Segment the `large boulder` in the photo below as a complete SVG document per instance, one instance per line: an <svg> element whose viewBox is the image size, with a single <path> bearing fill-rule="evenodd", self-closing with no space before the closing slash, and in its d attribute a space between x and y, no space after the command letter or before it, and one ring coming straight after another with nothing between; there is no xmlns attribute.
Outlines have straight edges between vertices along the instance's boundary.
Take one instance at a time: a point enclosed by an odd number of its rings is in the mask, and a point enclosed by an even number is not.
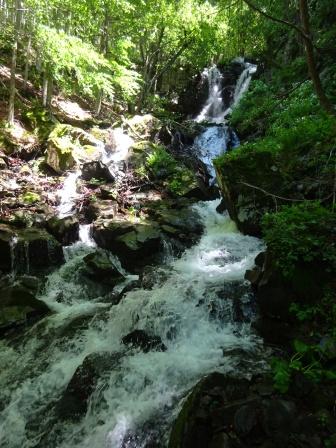
<svg viewBox="0 0 336 448"><path fill-rule="evenodd" d="M161 121L149 113L145 115L136 115L130 119L125 122L125 124L128 130L128 134L134 138L140 140L148 139L154 136L159 130L161 126Z"/></svg>
<svg viewBox="0 0 336 448"><path fill-rule="evenodd" d="M48 232L56 238L63 246L67 246L75 242L79 239L79 223L77 218L73 217L57 218L59 217L51 217L47 222L47 228Z"/></svg>
<svg viewBox="0 0 336 448"><path fill-rule="evenodd" d="M125 276L120 272L120 268L107 251L100 250L95 251L87 255L83 259L86 266L84 270L84 275L95 281L99 281L113 286L118 283L124 280Z"/></svg>
<svg viewBox="0 0 336 448"><path fill-rule="evenodd" d="M112 370L117 363L119 358L118 356L107 352L89 354L83 362L76 370L69 383L64 391L62 396L56 407L56 410L59 418L63 420L67 420L75 422L80 420L85 414L88 408L89 400L90 397L93 392L98 381L102 376Z"/></svg>
<svg viewBox="0 0 336 448"><path fill-rule="evenodd" d="M98 246L113 252L120 260L123 266L132 271L151 263L156 260L161 248L162 238L162 234L159 227L156 223L148 221L144 223L139 223L133 224L126 221L122 222L106 220L97 220L93 226L93 236Z"/></svg>
<svg viewBox="0 0 336 448"><path fill-rule="evenodd" d="M82 164L88 162L98 159L101 154L101 145L103 144L90 134L79 128L74 127L70 125L59 124L54 129L49 136L46 157L46 162L56 173L61 174L73 168L78 164Z"/></svg>
<svg viewBox="0 0 336 448"><path fill-rule="evenodd" d="M115 218L117 214L118 210L118 205L117 201L113 200L98 200L91 201L85 210L85 216L87 220L91 222L98 219L101 220L107 220ZM105 190L107 193L108 195L108 190Z"/></svg>
<svg viewBox="0 0 336 448"><path fill-rule="evenodd" d="M24 277L12 284L7 281L0 283L0 337L20 328L32 323L48 314L50 311L47 305L42 301L35 297L36 291L36 281L38 280L31 277Z"/></svg>
<svg viewBox="0 0 336 448"><path fill-rule="evenodd" d="M318 428L318 418L293 398L278 396L267 377L254 377L251 381L226 376L219 373L212 373L199 382L193 389L185 401L172 429L169 442L169 448L226 448L265 447L279 448L288 447L299 448L303 447L318 448L322 446L321 436L323 432Z"/></svg>
<svg viewBox="0 0 336 448"><path fill-rule="evenodd" d="M150 335L143 330L134 330L122 338L122 343L133 347L141 349L145 353L146 353L152 350L155 351L166 351L167 349L159 336Z"/></svg>
<svg viewBox="0 0 336 448"><path fill-rule="evenodd" d="M324 289L320 286L327 284L330 275L323 263L317 262L298 262L290 277L284 275L276 263L276 254L272 254L269 249L264 253L259 254L255 261L255 267L245 273L245 279L249 281L254 289L260 314L259 318L253 325L266 341L273 344L287 345L298 334L298 327L294 313L291 312L291 304L298 304L301 306L313 305L319 302L323 297Z"/></svg>
<svg viewBox="0 0 336 448"><path fill-rule="evenodd" d="M81 176L84 180L89 181L94 178L95 179L104 181L110 183L115 181L115 178L109 169L107 165L100 161L94 161L88 162L83 164L82 168L82 172Z"/></svg>
<svg viewBox="0 0 336 448"><path fill-rule="evenodd" d="M4 224L0 224L0 268L3 273L8 273L13 272L14 274L27 273L31 274L45 272L49 269L62 263L64 258L61 244L50 234L46 230L37 228L16 229Z"/></svg>
<svg viewBox="0 0 336 448"><path fill-rule="evenodd" d="M15 125L8 127L4 127L0 129L0 142L3 141L4 145L4 149L7 154L10 154L14 152L20 152L20 156L27 156L35 151L39 145L39 141L37 137L26 129L20 125L16 123Z"/></svg>

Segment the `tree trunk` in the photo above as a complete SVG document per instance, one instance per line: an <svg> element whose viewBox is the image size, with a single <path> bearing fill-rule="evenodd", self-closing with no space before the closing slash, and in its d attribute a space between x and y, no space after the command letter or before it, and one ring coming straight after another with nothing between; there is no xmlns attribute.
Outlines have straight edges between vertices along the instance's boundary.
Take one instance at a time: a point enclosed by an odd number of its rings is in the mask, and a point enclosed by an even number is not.
<svg viewBox="0 0 336 448"><path fill-rule="evenodd" d="M47 102L48 84L48 77L46 72L44 72L43 75L42 93L42 103L43 107L47 107Z"/></svg>
<svg viewBox="0 0 336 448"><path fill-rule="evenodd" d="M15 97L16 89L15 82L17 59L18 45L18 41L21 19L21 0L16 0L13 3L14 10L13 15L14 35L12 53L11 67L10 88L9 100L8 119L9 124L12 125L14 124L15 110Z"/></svg>
<svg viewBox="0 0 336 448"><path fill-rule="evenodd" d="M46 101L46 107L49 109L51 109L52 98L53 94L53 81L52 76L49 75L47 79L47 84Z"/></svg>
<svg viewBox="0 0 336 448"><path fill-rule="evenodd" d="M335 115L335 110L332 104L325 94L317 68L314 53L314 49L311 37L310 28L309 12L308 7L307 0L299 0L299 5L301 21L303 30L305 35L304 39L306 54L308 68L310 76L320 103L322 107L327 113ZM305 36L309 36L309 38L305 37Z"/></svg>
<svg viewBox="0 0 336 448"><path fill-rule="evenodd" d="M29 73L30 63L30 57L32 38L30 30L29 33L26 50L26 57L24 75L24 87L26 90L27 86Z"/></svg>
<svg viewBox="0 0 336 448"><path fill-rule="evenodd" d="M96 100L95 111L95 115L98 116L99 116L101 111L102 105L103 94L102 90L100 90L97 96Z"/></svg>

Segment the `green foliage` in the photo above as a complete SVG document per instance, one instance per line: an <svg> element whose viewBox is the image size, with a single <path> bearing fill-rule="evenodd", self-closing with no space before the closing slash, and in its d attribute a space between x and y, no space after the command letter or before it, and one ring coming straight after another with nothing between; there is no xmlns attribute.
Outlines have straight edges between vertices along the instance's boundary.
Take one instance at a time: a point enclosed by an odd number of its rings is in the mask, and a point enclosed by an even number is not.
<svg viewBox="0 0 336 448"><path fill-rule="evenodd" d="M25 193L20 197L20 199L21 201L28 205L31 205L40 201L41 199L40 195L34 192L29 191Z"/></svg>
<svg viewBox="0 0 336 448"><path fill-rule="evenodd" d="M35 135L37 135L40 139L45 140L48 136L52 128L55 124L51 117L49 112L38 104L35 105L22 113L22 118L25 123L33 130Z"/></svg>
<svg viewBox="0 0 336 448"><path fill-rule="evenodd" d="M319 382L324 379L331 380L336 380L336 372L324 367L323 362L323 352L320 346L316 345L309 345L299 340L294 340L293 344L295 352L293 356L288 360L278 358L274 358L271 363L273 375L274 385L277 390L282 393L287 393L294 375L300 373L313 382Z"/></svg>
<svg viewBox="0 0 336 448"><path fill-rule="evenodd" d="M312 332L322 333L328 334L332 339L336 340L336 292L332 286L327 286L325 290L323 298L319 302L312 305L310 304L304 304L292 303L290 309L291 313L302 323L308 323L312 329Z"/></svg>
<svg viewBox="0 0 336 448"><path fill-rule="evenodd" d="M307 202L302 204L283 207L280 212L265 215L263 221L263 227L264 237L267 244L272 253L276 254L277 263L283 274L290 277L293 273L295 267L298 262L305 262L309 263L313 261L325 262L327 270L331 271L336 268L336 214L321 205L317 202Z"/></svg>
<svg viewBox="0 0 336 448"><path fill-rule="evenodd" d="M37 37L39 44L42 48L43 63L47 71L68 94L77 85L81 93L93 98L101 91L111 98L113 98L113 80L110 73L111 68L107 60L95 50L93 46L84 42L79 38L67 34L63 31L57 31L56 29L45 26L40 26L37 31Z"/></svg>
<svg viewBox="0 0 336 448"><path fill-rule="evenodd" d="M194 174L191 170L183 166L179 166L175 168L175 172L168 180L168 187L170 191L174 194L178 196L183 196L187 192L192 189L193 186L196 187Z"/></svg>
<svg viewBox="0 0 336 448"><path fill-rule="evenodd" d="M155 176L162 177L162 176L167 177L175 171L176 165L176 160L167 152L163 146L157 145L154 150L146 159L146 164L148 168L152 171Z"/></svg>

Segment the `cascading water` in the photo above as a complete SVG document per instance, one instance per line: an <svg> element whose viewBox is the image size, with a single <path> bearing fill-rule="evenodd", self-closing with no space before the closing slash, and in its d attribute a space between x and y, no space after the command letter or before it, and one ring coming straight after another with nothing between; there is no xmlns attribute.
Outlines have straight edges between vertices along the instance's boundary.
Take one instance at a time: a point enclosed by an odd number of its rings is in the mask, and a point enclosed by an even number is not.
<svg viewBox="0 0 336 448"><path fill-rule="evenodd" d="M238 58L233 62L237 62L245 67L238 79L235 89L231 105L225 105L222 96L223 80L223 76L220 71L215 65L203 72L203 77L207 79L209 88L208 98L200 114L196 117L195 121L200 122L206 122L212 124L206 130L195 139L194 146L197 156L205 165L210 176L210 184L214 184L216 175L212 162L213 159L224 153L229 149L234 149L240 145L239 139L233 129L225 125L225 117L231 113L234 108L238 105L240 100L249 87L253 74L257 71L257 66L244 61L242 58Z"/></svg>
<svg viewBox="0 0 336 448"><path fill-rule="evenodd" d="M72 215L74 211L76 199L78 198L77 189L77 181L82 171L78 170L75 172L70 172L65 179L62 187L58 193L60 201L58 208L58 217L63 218Z"/></svg>
<svg viewBox="0 0 336 448"><path fill-rule="evenodd" d="M97 147L99 147L101 156L101 161L108 166L113 175L115 175L117 171L115 165L119 162L126 160L130 148L134 142L132 138L123 132L122 128L117 128L113 130L113 139L115 142L115 147L113 151L109 151L103 142L97 140ZM75 210L76 202L79 196L77 192L77 182L81 174L81 170L78 169L74 172L70 172L66 177L61 188L58 192L60 203L58 207L58 216L62 218L73 215Z"/></svg>
<svg viewBox="0 0 336 448"><path fill-rule="evenodd" d="M205 233L198 245L186 251L182 257L162 267L167 279L150 290L136 289L126 294L118 305L110 306L103 297L82 282L80 273L83 255L93 249L77 247L61 269L50 275L42 298L56 313L30 330L19 347L3 344L1 352L1 365L6 367L0 374L0 401L3 409L0 415L0 446L8 448L27 447L52 448L76 448L93 447L97 448L146 447L149 441L158 437L161 442L156 446L166 446L166 437L179 401L202 376L212 371L235 372L240 358L224 353L234 347L253 353L258 353L259 341L251 332L249 324L235 323L232 317L232 294L240 288L243 302L250 303L249 289L244 283L244 271L252 266L254 258L264 245L257 239L241 235L227 216L218 215L216 211L217 201L200 204L196 206L205 226ZM64 422L57 414L57 404L76 369L89 354L103 352L111 355L110 367L100 379L91 398L86 415L78 423ZM136 328L160 336L167 348L165 352L144 352L134 349L127 349L121 343L122 337ZM240 375L249 374L248 370L240 371ZM257 369L257 360L252 369Z"/></svg>
<svg viewBox="0 0 336 448"><path fill-rule="evenodd" d="M262 356L258 356L262 343L251 331L249 323L236 317L234 304L237 297L246 318L253 312L252 297L249 287L244 281L245 270L252 266L256 255L263 249L263 243L258 239L241 235L227 215L220 215L215 211L219 201L200 203L195 207L205 228L201 241L182 255L180 259L173 259L168 243L165 247L165 264L159 267L160 279L150 290L139 287L126 293L118 304L113 304L115 292L85 278L83 257L97 249L90 235L90 226L81 225L79 242L65 249L66 263L48 277L45 287L39 298L47 304L53 313L26 332L19 341L0 342L0 448L139 448L167 446L169 430L181 402L193 385L205 375L213 371L230 372L244 376L263 368ZM99 369L99 362L103 362L104 370L92 387L89 403L82 416L76 419L64 416L68 384L84 361L94 355L98 356L93 365ZM225 126L211 126L198 139L200 156L210 167L212 158L222 152L230 137ZM161 338L167 350L145 352L124 345L121 339L136 328ZM64 217L72 212L75 196L78 173L70 173L59 211ZM217 70L213 69L213 95L205 116L223 116ZM132 142L127 138L115 153L102 153L102 160L108 164L124 159ZM253 363L241 365L241 358L247 353L252 354ZM80 379L80 391L87 386L88 375ZM126 277L125 282L135 280L119 267L120 272Z"/></svg>
<svg viewBox="0 0 336 448"><path fill-rule="evenodd" d="M202 110L196 119L197 122L201 122L206 121L213 123L219 123L223 122L223 117L224 105L222 96L222 76L219 70L215 64L210 69L206 69L203 73L203 78L207 79L208 83L208 87L209 91L208 98Z"/></svg>

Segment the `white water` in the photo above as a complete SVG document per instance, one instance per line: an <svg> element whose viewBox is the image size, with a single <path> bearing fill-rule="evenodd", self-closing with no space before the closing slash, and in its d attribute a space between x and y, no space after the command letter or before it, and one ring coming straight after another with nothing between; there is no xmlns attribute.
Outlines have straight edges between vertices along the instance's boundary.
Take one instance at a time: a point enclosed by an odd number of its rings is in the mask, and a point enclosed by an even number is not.
<svg viewBox="0 0 336 448"><path fill-rule="evenodd" d="M42 298L56 313L33 328L19 347L2 346L0 362L6 369L0 373L0 400L7 403L0 416L0 448L34 447L45 448L98 448L145 447L148 434L141 432L144 425L152 421L151 427L161 432L161 437L165 437L179 401L201 377L212 371L236 372L238 359L223 355L223 349L240 348L250 352L258 351L259 341L251 334L249 324L237 324L233 322L230 288L242 283L245 270L253 265L254 256L263 248L259 240L239 234L229 218L216 213L217 201L201 203L196 207L206 227L204 235L196 246L186 251L182 258L171 262L166 267L167 281L151 290L136 289L128 293L118 305L110 307L97 291L95 297L80 277L81 258L92 249L76 246L64 266L50 276ZM100 381L92 397L87 415L78 424L53 423L49 416L76 369L88 354L103 351L119 354L120 360L111 364L111 370ZM120 342L121 338L134 328L143 329L162 338L168 351L143 353L136 350L128 351ZM72 323L80 317L88 323L67 338L67 330L71 333ZM137 441L126 442L125 438L130 432L138 435ZM34 422L38 428L29 429ZM162 438L162 447L167 444Z"/></svg>
<svg viewBox="0 0 336 448"><path fill-rule="evenodd" d="M78 170L75 172L70 172L66 177L61 188L58 193L59 199L60 199L60 203L58 207L58 217L62 218L73 215L74 211L76 200L79 196L77 192L77 181L82 171Z"/></svg>
<svg viewBox="0 0 336 448"><path fill-rule="evenodd" d="M127 158L130 147L134 144L134 140L128 135L124 133L122 128L117 128L113 130L113 137L116 145L113 151L109 152L104 148L102 155L102 159L103 163L109 165L114 162L114 163L126 160Z"/></svg>
<svg viewBox="0 0 336 448"><path fill-rule="evenodd" d="M196 119L197 122L201 122L205 121L213 123L219 123L223 122L223 118L224 104L223 99L221 95L222 91L222 76L219 70L215 64L211 68L205 69L202 75L204 78L208 80L209 91L209 95L207 100L202 110Z"/></svg>
<svg viewBox="0 0 336 448"><path fill-rule="evenodd" d="M196 119L197 122L207 122L215 125L209 127L195 139L194 146L196 150L198 158L204 163L210 176L209 184L215 183L216 174L213 165L213 159L223 154L229 149L233 149L239 146L240 143L237 134L225 124L225 119L239 103L243 95L247 91L253 76L257 69L257 66L246 62L241 58L237 58L236 62L242 63L245 67L237 81L233 100L231 105L225 105L221 95L222 89L223 77L220 71L215 65L203 72L203 77L208 79L209 91L207 100L201 112Z"/></svg>
<svg viewBox="0 0 336 448"><path fill-rule="evenodd" d="M79 226L79 242L83 244L88 247L95 247L97 246L91 234L92 228L93 227L89 224L83 224Z"/></svg>
<svg viewBox="0 0 336 448"><path fill-rule="evenodd" d="M253 74L255 74L257 70L257 66L253 64L245 62L245 68L238 80L235 89L233 102L231 106L225 111L224 116L226 116L231 113L234 108L238 105L240 101L243 96L247 91L251 82Z"/></svg>
<svg viewBox="0 0 336 448"><path fill-rule="evenodd" d="M122 161L126 160L130 149L134 142L132 138L123 132L122 128L117 128L113 130L113 138L115 142L115 147L113 151L108 151L104 143L98 140L96 146L99 147L101 155L101 161L108 166L113 175L115 175L115 164ZM79 197L77 190L77 181L81 174L81 170L79 169L75 172L70 172L66 177L61 188L58 192L59 201L60 201L58 208L58 217L62 218L70 216L74 214L76 205L76 201Z"/></svg>
<svg viewBox="0 0 336 448"><path fill-rule="evenodd" d="M253 74L255 74L257 70L257 66L253 64L246 62L241 58L237 58L236 61L241 63L245 67L237 81L232 104L228 105L224 104L222 96L222 90L223 76L215 64L210 69L205 69L202 75L203 79L207 79L209 88L208 98L203 108L200 113L196 118L195 121L199 122L207 122L217 124L223 123L225 121L225 117L231 113L232 111L238 104L244 94L248 90Z"/></svg>

